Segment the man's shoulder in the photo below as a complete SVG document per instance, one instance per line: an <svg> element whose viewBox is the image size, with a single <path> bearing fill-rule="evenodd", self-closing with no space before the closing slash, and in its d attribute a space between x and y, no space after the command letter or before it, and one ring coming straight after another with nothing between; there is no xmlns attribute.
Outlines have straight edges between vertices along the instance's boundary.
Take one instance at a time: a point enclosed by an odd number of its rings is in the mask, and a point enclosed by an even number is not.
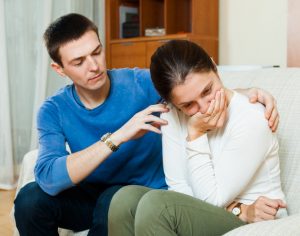
<svg viewBox="0 0 300 236"><path fill-rule="evenodd" d="M69 93L70 94L72 89L72 85L67 85L62 87L56 91L50 96L45 99L45 101L54 101L67 97L69 97Z"/></svg>
<svg viewBox="0 0 300 236"><path fill-rule="evenodd" d="M135 82L140 79L150 79L150 73L148 69L132 68L121 68L119 69L114 69L108 70L108 74L110 78L110 79L117 80L126 80L131 82Z"/></svg>
<svg viewBox="0 0 300 236"><path fill-rule="evenodd" d="M71 91L72 87L71 85L67 85L59 89L52 95L46 98L42 104L40 108L40 110L57 109L63 101L65 101L70 97L69 95Z"/></svg>

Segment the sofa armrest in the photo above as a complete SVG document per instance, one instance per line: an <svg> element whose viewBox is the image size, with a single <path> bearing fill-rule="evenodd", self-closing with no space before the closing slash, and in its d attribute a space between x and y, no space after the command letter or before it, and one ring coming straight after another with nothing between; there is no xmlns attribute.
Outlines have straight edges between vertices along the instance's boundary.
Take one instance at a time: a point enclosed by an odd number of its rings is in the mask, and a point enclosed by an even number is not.
<svg viewBox="0 0 300 236"><path fill-rule="evenodd" d="M273 235L271 236L293 235L300 235L300 229L299 225L300 219L300 213L293 215L280 219L269 221L265 221L249 224L235 229L225 234L225 236L256 236L254 235L261 236L266 236Z"/></svg>
<svg viewBox="0 0 300 236"><path fill-rule="evenodd" d="M27 183L35 181L34 172L35 163L36 163L38 155L38 151L37 149L29 152L24 156L21 167L19 177L16 191L16 195L22 187L26 185Z"/></svg>
<svg viewBox="0 0 300 236"><path fill-rule="evenodd" d="M25 155L22 162L19 178L17 186L16 195L22 187L26 185L27 183L35 181L34 172L35 163L36 163L38 155L38 150L32 150ZM64 229L59 229L59 235L62 236L85 236L88 234L88 230L83 231L74 233L73 231ZM17 229L15 227L14 232L14 236L19 236ZM14 215L13 217L14 211L14 206L11 212L11 216L14 222Z"/></svg>

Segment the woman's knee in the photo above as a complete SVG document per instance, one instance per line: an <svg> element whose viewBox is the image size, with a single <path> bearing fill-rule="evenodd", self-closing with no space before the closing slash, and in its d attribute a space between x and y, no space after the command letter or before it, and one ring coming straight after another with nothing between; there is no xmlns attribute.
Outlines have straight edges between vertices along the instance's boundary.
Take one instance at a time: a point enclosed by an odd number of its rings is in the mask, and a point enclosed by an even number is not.
<svg viewBox="0 0 300 236"><path fill-rule="evenodd" d="M145 193L146 193L151 190L147 187L132 185L128 186L126 186L122 188L117 192L116 192L111 201L109 209L109 220L112 221L117 222L118 220L122 220L125 216L125 218L130 217L134 217L136 209L137 206L139 201Z"/></svg>
<svg viewBox="0 0 300 236"><path fill-rule="evenodd" d="M158 226L164 224L163 218L160 216L164 215L166 210L168 206L168 201L164 194L170 191L162 190L152 190L144 195L140 201L137 207L135 221L135 231L136 235L153 235Z"/></svg>
<svg viewBox="0 0 300 236"><path fill-rule="evenodd" d="M139 202L138 209L139 211L144 212L154 212L157 210L164 208L168 202L168 200L165 195L169 192L165 190L153 190L151 191L150 191L145 194L144 195Z"/></svg>

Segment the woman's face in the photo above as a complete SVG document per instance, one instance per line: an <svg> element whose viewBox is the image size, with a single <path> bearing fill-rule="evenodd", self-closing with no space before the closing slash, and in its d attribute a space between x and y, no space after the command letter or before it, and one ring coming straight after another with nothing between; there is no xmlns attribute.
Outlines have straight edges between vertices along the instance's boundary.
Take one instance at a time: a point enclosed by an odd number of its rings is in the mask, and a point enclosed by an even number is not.
<svg viewBox="0 0 300 236"><path fill-rule="evenodd" d="M175 86L171 92L171 102L179 109L187 115L191 116L198 112L205 113L209 106L211 101L215 98L216 92L220 90L223 86L216 72L211 71L209 72L196 72L188 74L186 78L184 83L179 85Z"/></svg>

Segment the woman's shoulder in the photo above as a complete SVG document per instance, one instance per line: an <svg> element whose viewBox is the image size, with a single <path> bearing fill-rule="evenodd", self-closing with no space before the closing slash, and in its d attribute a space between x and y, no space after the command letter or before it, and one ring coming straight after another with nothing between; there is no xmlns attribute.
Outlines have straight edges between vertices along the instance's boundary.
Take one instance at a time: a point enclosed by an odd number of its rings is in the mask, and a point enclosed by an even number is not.
<svg viewBox="0 0 300 236"><path fill-rule="evenodd" d="M262 104L258 103L251 103L247 97L239 93L235 92L234 91L234 95L230 103L228 110L229 119L228 120L228 125L232 127L244 130L252 130L250 129L256 130L257 133L263 133L267 132L268 134L271 130L269 128L267 119L265 117L265 108Z"/></svg>
<svg viewBox="0 0 300 236"><path fill-rule="evenodd" d="M168 104L167 107L169 108L169 112L161 114L161 118L166 120L168 121L168 125L161 128L164 129L173 129L180 130L180 132L184 131L186 128L187 121L187 117L173 105L172 104Z"/></svg>
<svg viewBox="0 0 300 236"><path fill-rule="evenodd" d="M248 97L238 93L236 93L233 98L231 106L228 113L229 117L226 126L226 132L233 137L238 137L239 139L244 141L258 143L267 147L271 144L274 144L274 141L276 141L276 134L272 133L271 129L269 128L267 119L266 119L264 114L265 110L264 106L258 103L250 104Z"/></svg>
<svg viewBox="0 0 300 236"><path fill-rule="evenodd" d="M234 116L250 116L250 117L254 116L258 118L260 117L264 119L265 120L264 116L265 108L261 103L252 103L248 100L250 99L244 95L234 91L234 92L233 96L229 105L229 113L232 115L233 112Z"/></svg>

